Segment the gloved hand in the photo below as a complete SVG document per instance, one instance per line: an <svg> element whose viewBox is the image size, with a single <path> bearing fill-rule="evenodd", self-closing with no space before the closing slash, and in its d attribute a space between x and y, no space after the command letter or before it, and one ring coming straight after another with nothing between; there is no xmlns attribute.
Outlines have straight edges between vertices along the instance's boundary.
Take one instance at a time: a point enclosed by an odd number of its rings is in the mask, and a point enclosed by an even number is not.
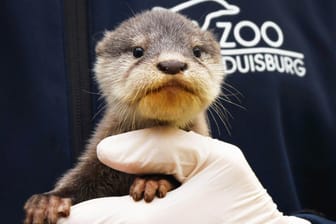
<svg viewBox="0 0 336 224"><path fill-rule="evenodd" d="M278 209L251 169L240 149L230 144L194 133L171 128L165 128L161 127L136 131L106 138L98 146L97 152L100 161L109 166L124 172L137 174L160 173L173 175L182 183L180 187L171 192L163 199L155 199L150 205L143 202L134 202L129 196L121 197L114 197L92 200L73 206L70 216L65 223L144 223L148 224L155 223L169 224L174 223L212 224L222 223L252 224L256 223L265 224L276 223L307 224L311 222L299 218L283 215Z"/></svg>

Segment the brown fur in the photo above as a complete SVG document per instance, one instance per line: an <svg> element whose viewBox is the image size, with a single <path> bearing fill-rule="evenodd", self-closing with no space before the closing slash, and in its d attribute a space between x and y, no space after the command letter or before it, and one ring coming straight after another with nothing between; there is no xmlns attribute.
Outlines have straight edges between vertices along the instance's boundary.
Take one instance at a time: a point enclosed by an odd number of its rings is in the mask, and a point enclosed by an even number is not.
<svg viewBox="0 0 336 224"><path fill-rule="evenodd" d="M26 215L25 224L42 223L46 220L53 224L60 216L68 216L70 205L89 199L107 196L127 195L136 176L122 173L104 165L98 161L96 153L96 146L105 137L133 130L162 125L170 125L186 130L191 130L205 135L209 134L206 120L205 111L220 93L221 82L224 76L219 47L211 33L202 31L186 18L180 15L166 11L149 11L128 20L111 32L106 32L105 37L96 46L97 60L95 68L96 78L107 105L105 113L89 143L86 150L75 167L67 172L57 183L54 189L48 193L32 196L25 205ZM171 75L158 70L157 65L161 61L177 60L187 64L187 70ZM160 197L172 188L170 177L161 179L152 178L148 183L148 190L157 189ZM131 193L134 199L142 198L146 180L137 178L132 186ZM141 47L146 51L141 58L134 58L131 51L135 47ZM195 58L192 48L198 45L202 50L202 57Z"/></svg>

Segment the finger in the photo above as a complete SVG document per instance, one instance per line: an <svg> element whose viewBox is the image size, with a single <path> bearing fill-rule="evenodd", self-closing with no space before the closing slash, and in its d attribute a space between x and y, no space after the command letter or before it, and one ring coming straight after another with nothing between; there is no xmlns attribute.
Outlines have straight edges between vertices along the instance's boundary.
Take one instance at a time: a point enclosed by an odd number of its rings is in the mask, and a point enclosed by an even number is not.
<svg viewBox="0 0 336 224"><path fill-rule="evenodd" d="M106 165L120 171L133 174L154 173L163 173L172 174L175 169L177 161L176 161L179 157L177 153L181 147L178 139L185 139L182 137L188 133L176 128L166 127L156 127L158 128L144 129L111 136L104 139L97 145L97 155L99 160ZM132 138L132 142L128 140ZM164 162L165 166L161 166Z"/></svg>
<svg viewBox="0 0 336 224"><path fill-rule="evenodd" d="M105 138L97 145L97 151L98 159L103 163L108 166L126 173L135 174L148 174L159 173L173 175L181 182L185 182L191 175L196 173L198 169L204 167L204 163L211 151L206 149L211 148L209 145L213 139L199 135L193 132L186 132L178 129L165 127L166 128L156 128L139 130L126 133Z"/></svg>

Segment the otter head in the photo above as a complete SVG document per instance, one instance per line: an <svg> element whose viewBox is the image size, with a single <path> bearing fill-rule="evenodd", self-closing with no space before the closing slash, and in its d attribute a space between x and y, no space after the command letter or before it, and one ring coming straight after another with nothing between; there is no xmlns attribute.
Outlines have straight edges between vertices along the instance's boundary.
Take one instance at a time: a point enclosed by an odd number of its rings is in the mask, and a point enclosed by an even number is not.
<svg viewBox="0 0 336 224"><path fill-rule="evenodd" d="M119 25L114 31L106 32L104 37L98 44L96 48L97 59L95 67L96 79L107 102L108 107L121 116L123 120L132 119L132 122L140 121L156 121L182 127L190 122L200 113L204 112L220 93L221 82L224 76L219 46L211 33L207 31L202 31L199 27L183 16L166 10L147 11L127 20Z"/></svg>

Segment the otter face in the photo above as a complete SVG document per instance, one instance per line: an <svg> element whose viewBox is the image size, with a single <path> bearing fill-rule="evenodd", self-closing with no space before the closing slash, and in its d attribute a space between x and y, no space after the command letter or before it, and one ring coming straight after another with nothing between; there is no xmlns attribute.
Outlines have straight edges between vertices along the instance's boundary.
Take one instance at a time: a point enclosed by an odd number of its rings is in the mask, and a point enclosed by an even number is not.
<svg viewBox="0 0 336 224"><path fill-rule="evenodd" d="M112 32L106 32L104 37L96 46L97 59L95 67L96 78L101 90L107 101L108 107L113 108L120 113L126 113L134 118L154 120L176 124L186 124L211 104L220 93L220 88L224 73L220 53L220 48L211 33L202 30L183 16L172 12L162 10L144 12L124 22Z"/></svg>

